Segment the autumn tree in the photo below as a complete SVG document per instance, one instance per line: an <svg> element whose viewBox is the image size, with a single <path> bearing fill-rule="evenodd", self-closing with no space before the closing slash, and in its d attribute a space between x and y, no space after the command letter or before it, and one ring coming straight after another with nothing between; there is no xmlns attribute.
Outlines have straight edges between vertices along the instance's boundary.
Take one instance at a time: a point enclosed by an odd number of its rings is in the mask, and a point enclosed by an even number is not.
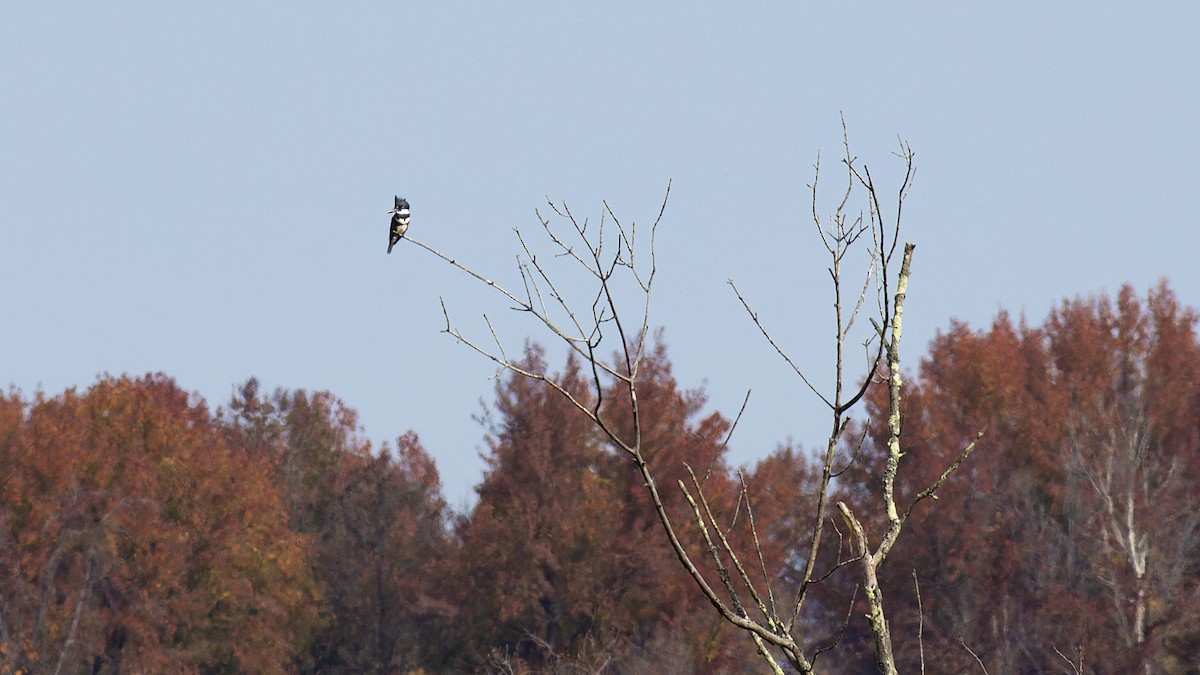
<svg viewBox="0 0 1200 675"><path fill-rule="evenodd" d="M439 585L450 546L439 474L433 461L413 431L399 437L394 450L385 445L377 453L359 433L356 412L329 391L279 390L265 397L253 377L238 389L228 406L227 429L239 446L269 469L286 498L284 508L292 528L310 541L309 563L320 591L321 624L315 631L306 657L296 659L302 670L317 672L393 672L413 669L441 657L441 637L453 609L440 596L445 592Z"/></svg>
<svg viewBox="0 0 1200 675"><path fill-rule="evenodd" d="M1172 291L1160 284L1143 301L1126 285L1114 300L1102 297L1063 301L1040 327L1016 325L1003 314L984 332L958 324L937 338L909 394L906 439L911 469L899 490L909 493L934 474L971 426L987 426L986 450L965 470L970 481L948 484L944 496L962 507L913 520L915 534L900 549L911 566L888 570L894 584L918 570L924 611L916 605L915 592L906 593L896 622L910 631L923 623L926 649L936 649L940 664L966 671L981 661L995 672L1074 671L1082 660L1088 672L1181 672L1180 665L1200 661L1200 592L1196 574L1200 551L1200 517L1197 512L1200 412L1200 348L1195 335L1196 313L1180 307ZM850 472L843 478L847 489L869 490L870 472ZM865 454L883 453L883 430L875 425ZM921 655L909 648L902 659L915 669Z"/></svg>
<svg viewBox="0 0 1200 675"><path fill-rule="evenodd" d="M1105 614L1116 643L1148 672L1162 667L1164 652L1150 640L1152 631L1160 638L1194 631L1200 616L1195 556L1200 546L1200 437L1200 350L1194 330L1197 314L1183 309L1164 284L1151 292L1143 306L1130 286L1122 288L1113 304L1107 298L1067 301L1046 320L1050 351L1067 399L1066 437L1060 451L1078 496L1076 516L1095 579L1105 587L1110 605Z"/></svg>
<svg viewBox="0 0 1200 675"><path fill-rule="evenodd" d="M586 637L602 631L613 612L605 586L610 577L597 557L614 540L613 525L603 514L610 496L600 443L587 421L570 413L570 404L523 379L509 379L497 388L495 427L489 439L488 468L477 490L480 500L458 529L460 555L454 571L463 582L467 654L475 663L483 663L493 647L509 650L516 658L540 666L560 654L578 653ZM577 362L571 362L559 380L579 398L587 395ZM545 370L544 356L539 349L530 348L521 364L539 370Z"/></svg>
<svg viewBox="0 0 1200 675"><path fill-rule="evenodd" d="M444 567L448 547L437 469L414 433L399 438L394 458L386 448L376 455L348 456L340 462L327 522L319 535L314 569L323 582L327 608L332 619L326 629L318 633L316 670L322 672L403 672L413 670L438 654L437 644L452 611L434 584Z"/></svg>
<svg viewBox="0 0 1200 675"><path fill-rule="evenodd" d="M597 668L602 665L636 673L652 659L669 660L683 670L709 670L743 663L728 651L729 635L702 610L695 588L675 575L670 551L658 545L658 524L645 508L644 489L630 481L626 456L613 451L605 437L564 397L524 377L510 374L500 382L489 441L488 468L474 510L459 524L459 556L451 572L460 582L464 660L459 666L515 664L535 669ZM655 374L644 381L643 400L660 410L657 427L647 431L661 441L662 450L715 468L713 483L725 477L720 435L728 424L717 415L699 418L704 399L699 392L680 392L671 374L664 347L658 345L651 360ZM578 359L572 357L556 379L581 400L590 395ZM547 371L543 349L531 345L520 363L526 369Z"/></svg>
<svg viewBox="0 0 1200 675"><path fill-rule="evenodd" d="M829 409L831 426L813 511L808 518L805 558L794 597L778 599L772 591L776 578L761 578L760 549L736 549L716 501L717 491L705 485L703 467L663 454L651 433L654 411L641 392L653 343L650 318L656 273L655 236L667 202L648 228L623 223L606 204L598 224L578 219L566 205L550 205L556 224L538 214L550 255L533 246L520 230L517 292L411 237L408 243L428 251L502 295L512 308L529 316L580 360L586 391L559 375L509 357L492 321L486 321L493 345L464 335L451 320L447 309L444 331L507 370L549 388L563 398L621 454L646 495L647 504L675 558L720 618L747 633L761 657L774 672L782 672L781 660L802 673L814 672L815 662L829 646L803 618L810 590L836 570L853 565L867 601L877 667L883 673L895 673L892 640L878 573L917 503L931 496L975 447L969 440L946 472L906 503L898 503L894 488L903 455L900 358L901 321L914 246L897 247L901 213L913 169L911 149L900 148L905 170L894 209L886 214L872 173L851 154L846 141L846 187L828 219L819 215L816 183L814 179L812 218L830 258L835 314L836 374L832 385L822 392L801 370L795 370ZM837 506L850 552L829 570L821 553L833 509L829 498L835 458L852 412L876 383L887 390L888 453L873 469L882 479L882 488L869 508L885 514L881 528L864 525L865 514L844 503ZM847 349L855 325L868 343L866 368L858 385L847 371ZM849 253L866 244L864 283L850 286L843 271ZM750 316L789 365L795 365L743 298ZM673 512L667 493L682 494L688 506L685 518ZM867 328L859 310L874 303L879 310ZM689 530L699 537L704 554L694 554ZM849 202L858 193L863 201L857 217ZM582 276L584 291L570 276Z"/></svg>
<svg viewBox="0 0 1200 675"><path fill-rule="evenodd" d="M28 407L12 395L1 408L4 491L0 492L0 522L4 525L0 579L5 591L0 623L1 652L14 670L43 672L284 671L293 651L304 646L315 619L311 580L303 558L303 541L278 518L281 497L263 470L229 447L205 406L160 374L137 379L104 377L80 396L73 389L51 399L39 394Z"/></svg>
<svg viewBox="0 0 1200 675"><path fill-rule="evenodd" d="M302 389L293 391L278 389L270 396L261 396L257 379L251 377L235 394L229 405L229 426L237 434L240 444L271 468L274 478L283 488L288 500L288 509L292 527L300 532L313 533L321 531L329 518L337 493L335 486L339 476L339 463L351 456L363 457L370 454L370 443L358 436L357 413L329 391L308 392Z"/></svg>

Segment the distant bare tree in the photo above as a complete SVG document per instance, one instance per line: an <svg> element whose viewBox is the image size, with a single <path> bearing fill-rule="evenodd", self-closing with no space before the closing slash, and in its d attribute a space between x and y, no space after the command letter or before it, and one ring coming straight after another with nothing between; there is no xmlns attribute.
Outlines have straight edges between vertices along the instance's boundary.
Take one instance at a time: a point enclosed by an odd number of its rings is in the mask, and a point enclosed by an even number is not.
<svg viewBox="0 0 1200 675"><path fill-rule="evenodd" d="M831 422L803 568L796 596L777 603L773 587L781 582L770 579L757 542L748 551L736 552L727 527L718 523L703 489L704 481L691 471L691 486L679 482L712 559L704 564L689 554L666 510L643 440L643 409L639 404L639 379L650 333L652 300L656 272L655 237L671 191L669 184L661 208L649 230L621 222L606 202L598 226L579 220L565 204L549 204L557 225L538 211L538 218L552 254L541 258L518 228L520 289L513 292L452 257L408 236L408 240L504 295L513 308L529 315L583 361L591 379L591 397L581 401L551 373L529 371L509 357L492 321L485 315L492 346L463 335L453 322L443 300L446 333L508 370L544 383L572 402L619 450L629 455L649 494L663 531L679 562L723 619L747 632L773 673L782 673L781 659L799 672L812 673L819 655L834 647L802 632L798 623L810 588L843 567L855 570L866 597L879 671L895 674L891 636L877 574L916 504L932 495L975 449L972 441L938 479L903 507L895 502L894 484L903 454L900 437L902 429L900 351L903 311L914 245L906 243L896 261L902 209L914 174L913 152L903 141L897 154L906 167L892 217L886 216L871 171L853 157L843 122L844 165L847 183L833 214L823 219L818 211L819 160L812 185L812 217L831 262L829 269L834 293L836 366L833 388L823 393L785 352L731 280L729 284L769 343L830 411ZM888 523L884 532L873 536L846 504L836 506L849 531L852 553L827 569L818 569L819 553L830 518L830 484L851 411L862 402L869 387L886 386L890 397L886 464L878 468L883 486L878 507ZM845 364L851 329L873 290L877 310L865 341L866 369L860 384L849 386ZM843 270L848 252L870 242L863 281L848 292ZM628 419L610 420L605 396L617 384ZM571 272L583 274L590 288L581 301L569 292L564 275ZM606 336L617 338L615 357L599 350ZM741 498L752 526L754 517L745 485ZM855 211L849 206L853 198L865 199L865 208Z"/></svg>

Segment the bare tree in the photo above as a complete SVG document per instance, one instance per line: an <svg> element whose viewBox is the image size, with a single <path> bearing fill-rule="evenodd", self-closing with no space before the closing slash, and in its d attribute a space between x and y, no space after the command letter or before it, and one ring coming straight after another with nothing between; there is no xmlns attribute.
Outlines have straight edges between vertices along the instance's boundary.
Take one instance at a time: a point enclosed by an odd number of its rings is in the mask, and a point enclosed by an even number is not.
<svg viewBox="0 0 1200 675"><path fill-rule="evenodd" d="M452 321L443 299L445 332L507 370L544 383L569 400L621 451L628 455L642 479L671 549L707 600L726 621L746 631L773 672L782 673L781 659L799 672L811 673L819 656L834 645L820 645L798 622L811 587L842 568L855 569L865 593L880 672L896 673L878 572L916 504L933 494L976 447L972 441L941 477L902 508L895 502L894 485L902 456L900 348L903 310L914 246L907 243L895 261L903 207L914 172L913 152L903 141L897 154L906 167L892 218L886 218L872 173L852 155L843 123L846 187L833 214L823 219L818 212L819 160L812 186L812 217L831 262L829 269L834 293L836 366L833 389L822 392L778 343L731 280L729 284L769 343L831 412L831 429L823 456L822 474L798 591L790 601L776 602L773 581L764 563L756 532L751 550L736 552L727 527L719 523L704 492L704 481L689 468L691 486L678 482L709 552L709 563L692 559L664 505L642 432L645 425L638 386L649 333L655 275L655 236L670 194L669 184L660 211L648 229L623 224L605 201L601 219L594 227L576 217L566 204L550 205L556 224L538 212L538 218L552 254L541 258L518 228L520 289L513 292L452 257L414 239L408 240L494 289L578 356L590 373L592 395L586 400L579 399L551 373L530 371L508 356L492 321L485 315L492 345L465 336ZM870 387L886 385L890 401L888 455L880 470L883 487L880 506L888 525L875 544L859 518L843 502L836 505L850 533L854 556L842 558L829 569L818 569L819 552L830 517L831 482L852 410L862 402ZM846 365L851 329L873 291L877 312L865 343L866 369L858 385L849 385ZM843 269L849 251L861 249L869 241L863 281L848 292ZM582 273L589 286L582 302L569 293L563 274ZM627 419L611 420L606 395L618 390ZM607 356L600 348L605 336L616 337L615 355ZM753 513L744 483L741 497L753 532ZM851 209L854 198L864 199L866 209Z"/></svg>

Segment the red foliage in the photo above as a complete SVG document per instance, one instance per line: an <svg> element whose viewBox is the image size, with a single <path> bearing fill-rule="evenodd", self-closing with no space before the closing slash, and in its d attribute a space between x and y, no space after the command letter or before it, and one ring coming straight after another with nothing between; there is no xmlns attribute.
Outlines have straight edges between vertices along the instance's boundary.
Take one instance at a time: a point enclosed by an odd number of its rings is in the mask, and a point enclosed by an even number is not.
<svg viewBox="0 0 1200 675"><path fill-rule="evenodd" d="M467 662L478 664L490 657L512 658L532 667L549 667L563 659L579 662L599 653L628 669L669 658L681 668L707 670L729 667L752 653L743 637L726 629L680 566L655 515L639 473L626 453L611 446L591 421L566 398L539 382L513 375L497 386L499 422L490 441L489 470L479 489L479 503L459 527L459 559L453 572L461 582ZM720 444L728 424L718 414L696 420L705 402L699 393L678 391L661 345L642 363L639 396L643 418L642 441L675 523L696 559L703 563L699 539L675 482L687 478L686 461L701 475L713 469L705 487L719 507L728 507L731 491ZM601 413L623 434L630 434L627 402L616 388L606 393ZM589 384L572 358L558 378L577 400L590 406ZM547 369L540 348L530 348L520 367L539 374Z"/></svg>
<svg viewBox="0 0 1200 675"><path fill-rule="evenodd" d="M911 575L915 568L922 586L925 655L934 654L939 668L966 671L978 666L959 641L961 637L993 671L1036 672L1066 665L1054 649L1070 654L1081 644L1091 672L1130 672L1146 664L1161 671L1176 659L1170 646L1196 641L1200 610L1195 562L1200 545L1196 497L1200 492L1200 370L1200 348L1195 333L1196 314L1182 309L1164 284L1150 293L1144 306L1129 287L1122 288L1115 305L1105 297L1065 301L1040 328L1014 326L1003 313L987 332L973 332L958 323L935 340L916 380L906 388L904 449L897 495L901 506L934 481L980 428L987 430L979 449L940 493L940 502L919 506L895 550L886 571L894 633L909 668L919 668L915 639L918 619ZM884 442L886 403L878 390L871 402L870 444L860 463L846 477L845 493L856 501L872 495Z"/></svg>
<svg viewBox="0 0 1200 675"><path fill-rule="evenodd" d="M160 375L137 379L104 377L81 397L72 390L50 400L41 396L18 417L22 404L12 396L5 403L5 488L0 509L5 527L5 562L4 655L21 669L43 670L63 665L68 671L192 671L226 666L259 672L281 672L291 653L304 642L314 617L309 573L303 562L303 541L278 519L279 495L265 472L230 449L202 403L195 403L168 378Z"/></svg>
<svg viewBox="0 0 1200 675"><path fill-rule="evenodd" d="M137 379L104 377L83 394L0 396L0 662L10 671L176 672L395 672L485 669L734 672L761 668L748 639L720 619L675 558L635 463L566 398L539 382L514 375L500 381L478 502L469 514L448 514L435 463L412 432L376 452L359 434L355 412L329 392L282 391L264 397L252 378L216 416L162 374ZM971 672L978 667L968 645L994 673L1060 671L1081 644L1087 672L1182 672L1200 656L1200 348L1195 316L1162 284L1142 300L1126 287L1116 297L1066 300L1037 328L1001 314L986 331L955 324L937 338L904 395L904 451L896 488L901 510L942 472L982 427L987 433L978 450L933 500L918 506L880 574L901 669L917 671L922 647L931 672ZM731 471L722 445L730 423L718 413L706 413L704 393L680 389L662 343L655 343L638 371L640 444L680 541L714 588L722 588L678 482L695 492L689 466L755 584L782 617L790 614L810 539L821 468L793 448L781 448L748 470ZM837 652L817 665L838 673L872 668L861 598L852 609L853 568L842 568L811 588L795 634L810 649L831 643L848 609L852 620ZM869 421L849 428L837 460L835 485L877 542L886 392L876 387L868 397ZM621 439L635 438L629 398L618 383L604 389L599 413ZM572 359L555 378L585 407L595 404L592 375ZM833 523L827 527L818 576L849 556ZM530 346L521 367L546 373L545 354ZM923 602L917 612L914 570Z"/></svg>

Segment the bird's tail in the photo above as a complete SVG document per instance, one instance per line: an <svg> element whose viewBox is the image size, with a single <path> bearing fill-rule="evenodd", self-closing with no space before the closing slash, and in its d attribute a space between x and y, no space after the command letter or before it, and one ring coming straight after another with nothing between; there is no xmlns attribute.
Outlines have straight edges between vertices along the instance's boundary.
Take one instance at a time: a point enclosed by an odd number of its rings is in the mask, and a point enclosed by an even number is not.
<svg viewBox="0 0 1200 675"><path fill-rule="evenodd" d="M395 243L395 241L389 241L389 244L387 252L389 254L391 253Z"/></svg>

